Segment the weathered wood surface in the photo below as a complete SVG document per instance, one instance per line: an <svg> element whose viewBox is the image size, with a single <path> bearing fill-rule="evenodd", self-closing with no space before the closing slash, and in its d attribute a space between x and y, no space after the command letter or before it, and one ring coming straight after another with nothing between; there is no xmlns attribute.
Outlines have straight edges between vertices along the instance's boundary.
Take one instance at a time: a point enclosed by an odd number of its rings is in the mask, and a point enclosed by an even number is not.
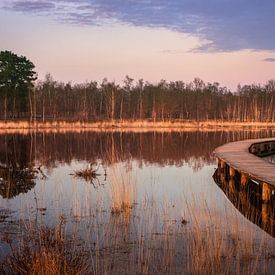
<svg viewBox="0 0 275 275"><path fill-rule="evenodd" d="M253 144L258 143L274 142L275 139L267 138L269 139L254 139L235 142L228 143L224 145L217 148L214 152L215 156L219 159L227 163L231 167L241 173L248 175L252 179L267 183L275 188L275 165L249 152L249 149Z"/></svg>

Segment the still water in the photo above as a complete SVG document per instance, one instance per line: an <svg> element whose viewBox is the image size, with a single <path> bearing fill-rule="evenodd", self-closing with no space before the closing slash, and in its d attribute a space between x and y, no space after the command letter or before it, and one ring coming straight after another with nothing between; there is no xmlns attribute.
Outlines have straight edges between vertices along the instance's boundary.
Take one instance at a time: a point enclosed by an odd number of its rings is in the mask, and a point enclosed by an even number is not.
<svg viewBox="0 0 275 275"><path fill-rule="evenodd" d="M77 234L82 241L83 249L92 250L92 244L99 250L108 247L116 248L119 253L126 247L126 256L132 255L135 243L150 236L162 243L166 232L175 233L173 248L182 257L180 253L184 245L189 242L191 238L183 239L180 234L185 234L195 228L207 233L207 227L226 242L229 235L231 241L242 243L253 243L253 246L262 247L266 254L262 260L261 270L268 274L274 267L275 240L274 235L274 207L270 209L268 231L260 220L245 214L256 207L249 202L240 208L222 187L212 179L218 165L212 153L216 147L228 142L252 138L275 137L275 132L270 131L166 132L146 132L142 133L126 132L88 132L4 134L0 134L0 228L1 234L0 253L1 261L9 253L9 246L5 240L7 238L15 240L22 235L22 223L44 224L48 227L54 227L62 220L68 234ZM76 177L75 173L89 168L97 171L93 178ZM121 232L119 220L123 211L127 225L123 232L112 236L114 230ZM253 257L257 257L256 252L251 252ZM128 244L120 249L121 243ZM257 208L260 214L262 208Z"/></svg>

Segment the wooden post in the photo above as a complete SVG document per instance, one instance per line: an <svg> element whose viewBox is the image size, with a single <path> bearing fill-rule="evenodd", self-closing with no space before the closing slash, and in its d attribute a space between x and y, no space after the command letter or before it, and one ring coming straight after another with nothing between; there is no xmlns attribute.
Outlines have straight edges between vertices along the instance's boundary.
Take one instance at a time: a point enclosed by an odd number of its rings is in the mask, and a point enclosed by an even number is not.
<svg viewBox="0 0 275 275"><path fill-rule="evenodd" d="M222 169L226 168L225 167L225 162L223 160L219 159L218 164L218 166Z"/></svg>
<svg viewBox="0 0 275 275"><path fill-rule="evenodd" d="M226 180L225 175L224 173L221 173L220 178L222 184L225 185L226 184Z"/></svg>
<svg viewBox="0 0 275 275"><path fill-rule="evenodd" d="M264 225L268 223L269 217L268 209L268 205L264 203L263 205L262 203L262 210L261 212L262 222Z"/></svg>
<svg viewBox="0 0 275 275"><path fill-rule="evenodd" d="M263 183L262 188L262 201L265 202L269 202L271 199L272 192L270 187L267 183Z"/></svg>
<svg viewBox="0 0 275 275"><path fill-rule="evenodd" d="M229 169L229 173L230 177L234 177L235 175L235 169L231 167Z"/></svg>
<svg viewBox="0 0 275 275"><path fill-rule="evenodd" d="M235 190L236 192L235 187L235 182L234 178L231 178L228 183L229 185L229 192L235 194Z"/></svg>
<svg viewBox="0 0 275 275"><path fill-rule="evenodd" d="M242 209L246 209L245 210L249 209L249 202L247 197L248 195L247 191L243 188L241 188L239 192L239 202L242 206Z"/></svg>
<svg viewBox="0 0 275 275"><path fill-rule="evenodd" d="M246 186L248 182L248 177L243 173L241 173L241 184L242 186Z"/></svg>

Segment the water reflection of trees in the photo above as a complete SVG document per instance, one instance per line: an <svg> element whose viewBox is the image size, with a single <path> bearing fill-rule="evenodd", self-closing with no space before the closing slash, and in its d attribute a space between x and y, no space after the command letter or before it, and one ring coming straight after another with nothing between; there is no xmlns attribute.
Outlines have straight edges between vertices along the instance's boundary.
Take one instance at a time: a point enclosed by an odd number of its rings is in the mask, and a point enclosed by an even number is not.
<svg viewBox="0 0 275 275"><path fill-rule="evenodd" d="M215 147L227 142L237 140L254 137L267 137L272 135L272 132L251 132L247 131L233 132L211 132L195 131L193 132L165 132L161 133L157 132L136 133L126 132L99 132L65 133L41 133L25 135L24 136L7 134L0 136L0 162L6 164L8 163L21 168L32 166L35 161L49 168L55 166L58 162L69 163L73 160L85 160L93 164L100 158L106 163L111 162L133 160L139 161L140 165L146 164L173 165L181 166L186 163L194 168L198 169L205 164L213 163L213 158L212 153Z"/></svg>
<svg viewBox="0 0 275 275"><path fill-rule="evenodd" d="M34 182L36 172L33 168L34 161L32 152L33 148L33 144L32 140L30 136L18 135L6 135L0 137L0 195L4 198L11 198L16 196L21 193L26 193L35 186L35 180Z"/></svg>
<svg viewBox="0 0 275 275"><path fill-rule="evenodd" d="M6 198L12 197L22 192L26 192L32 188L35 184L34 180L35 174L34 164L42 165L50 169L56 166L60 162L65 163L69 163L74 160L83 160L91 163L95 163L100 159L107 164L113 162L136 160L140 166L148 164L157 164L161 166L170 165L180 166L186 164L195 170L199 170L206 164L210 164L214 163L212 152L218 146L226 142L254 137L267 137L272 135L272 132L265 131L259 132L242 131L236 132L231 131L205 132L201 131L187 132L148 132L144 133L124 132L87 132L78 133L74 132L68 133L31 133L23 135L17 134L6 134L0 135L0 182L0 194Z"/></svg>
<svg viewBox="0 0 275 275"><path fill-rule="evenodd" d="M30 190L35 186L35 175L33 171L22 169L24 170L9 168L0 168L0 175L1 179L0 184L0 195L4 198L11 198L16 196L22 193L26 193Z"/></svg>

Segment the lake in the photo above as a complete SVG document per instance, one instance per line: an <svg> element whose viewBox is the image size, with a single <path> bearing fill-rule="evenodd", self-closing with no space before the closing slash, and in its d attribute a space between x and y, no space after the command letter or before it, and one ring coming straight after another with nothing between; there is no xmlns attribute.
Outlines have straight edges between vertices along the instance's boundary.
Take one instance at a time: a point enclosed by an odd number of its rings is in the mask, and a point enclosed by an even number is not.
<svg viewBox="0 0 275 275"><path fill-rule="evenodd" d="M192 274L208 272L229 272L271 274L275 267L274 205L268 211L268 223L264 222L262 205L247 198L243 201L235 193L224 191L214 175L218 166L212 152L216 147L228 142L252 138L274 137L274 132L270 130L252 131L248 130L232 131L157 131L153 132L109 131L46 132L4 133L0 135L0 229L1 233L0 256L4 264L13 247L17 248L30 232L35 235L38 229L44 228L57 230L68 243L74 243L70 249L76 253L82 253L89 263L85 272L94 274L111 273L137 274L172 273L188 273ZM275 161L271 156L267 161Z"/></svg>

